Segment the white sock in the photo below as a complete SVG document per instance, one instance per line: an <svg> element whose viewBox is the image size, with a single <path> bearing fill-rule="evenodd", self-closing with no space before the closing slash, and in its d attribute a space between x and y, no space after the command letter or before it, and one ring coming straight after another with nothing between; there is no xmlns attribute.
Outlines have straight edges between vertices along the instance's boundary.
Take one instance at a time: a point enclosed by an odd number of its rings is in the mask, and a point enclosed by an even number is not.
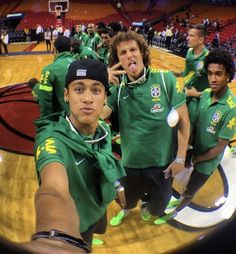
<svg viewBox="0 0 236 254"><path fill-rule="evenodd" d="M129 210L129 209L122 209L122 210L126 216L127 214L128 216Z"/></svg>

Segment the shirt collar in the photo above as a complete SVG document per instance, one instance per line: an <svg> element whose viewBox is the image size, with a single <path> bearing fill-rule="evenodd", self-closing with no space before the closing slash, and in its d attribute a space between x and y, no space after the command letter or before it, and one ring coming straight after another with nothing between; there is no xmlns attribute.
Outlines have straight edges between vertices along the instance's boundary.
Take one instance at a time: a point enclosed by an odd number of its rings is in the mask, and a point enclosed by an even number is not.
<svg viewBox="0 0 236 254"><path fill-rule="evenodd" d="M130 86L133 86L138 84L142 84L145 83L146 79L147 71L145 66L144 68L141 75L138 79L134 81L128 82L128 77L127 75L123 75L122 78L122 83L123 81L126 85Z"/></svg>
<svg viewBox="0 0 236 254"><path fill-rule="evenodd" d="M227 87L227 90L225 92L219 99L216 103L222 104L226 104L229 96L231 93L229 87ZM209 94L210 104L212 104L211 102L213 94L211 91Z"/></svg>
<svg viewBox="0 0 236 254"><path fill-rule="evenodd" d="M66 115L66 119L68 122L72 131L78 134L83 138L85 142L89 144L93 144L98 142L102 140L108 135L108 131L103 127L101 123L99 123L98 127L94 136L92 139L86 139L83 135L82 136L79 132L74 126L71 122L68 115L67 117Z"/></svg>

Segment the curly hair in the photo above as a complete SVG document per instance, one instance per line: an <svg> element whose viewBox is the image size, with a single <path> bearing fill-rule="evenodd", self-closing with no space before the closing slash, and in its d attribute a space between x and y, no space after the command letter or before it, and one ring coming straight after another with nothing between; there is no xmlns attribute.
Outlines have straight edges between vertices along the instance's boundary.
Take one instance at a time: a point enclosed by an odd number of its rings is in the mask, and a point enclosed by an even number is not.
<svg viewBox="0 0 236 254"><path fill-rule="evenodd" d="M233 58L231 54L227 51L225 49L219 48L220 49L215 49L213 50L206 56L205 61L205 69L207 70L209 65L212 64L219 64L224 66L227 74L229 74L229 82L231 82L234 77L235 69L234 59Z"/></svg>
<svg viewBox="0 0 236 254"><path fill-rule="evenodd" d="M148 67L150 64L150 52L147 44L142 35L135 33L137 32L131 31L127 31L129 32L120 32L113 37L111 43L110 41L109 54L109 66L113 66L115 64L119 62L118 56L117 53L117 47L121 42L126 41L132 41L132 40L136 41L143 57L143 62L145 67Z"/></svg>

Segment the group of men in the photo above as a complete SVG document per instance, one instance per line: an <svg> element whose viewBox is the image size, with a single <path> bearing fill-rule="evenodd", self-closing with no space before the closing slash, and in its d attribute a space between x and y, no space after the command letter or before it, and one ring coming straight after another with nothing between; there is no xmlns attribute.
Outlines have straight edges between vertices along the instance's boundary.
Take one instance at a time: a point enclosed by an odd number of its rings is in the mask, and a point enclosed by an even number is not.
<svg viewBox="0 0 236 254"><path fill-rule="evenodd" d="M154 224L161 224L171 219L192 200L195 194L207 180L219 164L226 146L235 133L236 123L236 99L228 87L228 83L232 80L234 73L234 62L229 53L220 49L208 52L204 45L205 30L202 26L196 25L190 28L187 40L190 48L186 60L186 67L184 72L185 84L184 90L171 71L160 70L151 68L149 47L142 36L132 31L120 32L113 37L109 47L109 68L101 61L94 59L75 60L71 54L69 38L60 37L55 42L55 46L58 51L54 63L44 68L38 88L38 95L41 117L36 121L37 131L35 142L35 160L40 185L35 198L36 218L36 232L32 237L32 241L22 245L33 252L56 253L76 253L90 252L94 233L105 233L107 224L106 209L115 196L122 210L109 221L112 226L118 226L129 214L129 210L135 208L140 201L141 218L146 221L155 216ZM174 212L164 215L165 210L171 198L173 177L185 167L193 165L194 169L184 193ZM112 113L118 118L121 141L122 160L118 160L113 156L111 148L111 136L109 127L103 119L108 119ZM186 156L189 146L193 147L190 160Z"/></svg>

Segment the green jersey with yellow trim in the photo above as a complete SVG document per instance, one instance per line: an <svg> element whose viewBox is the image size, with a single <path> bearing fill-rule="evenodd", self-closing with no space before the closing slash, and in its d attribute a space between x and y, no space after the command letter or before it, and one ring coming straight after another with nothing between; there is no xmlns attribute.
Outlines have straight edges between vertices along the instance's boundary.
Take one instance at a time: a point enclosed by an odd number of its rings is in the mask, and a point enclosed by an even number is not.
<svg viewBox="0 0 236 254"><path fill-rule="evenodd" d="M160 70L152 69L148 69L147 71L145 80L140 84L127 85L127 78L125 75L120 87L115 86L111 87L111 95L109 96L107 105L111 108L114 113L118 113L121 138L122 160L124 166L132 168L145 168L155 166L162 167L170 163L175 158L175 147L174 130L167 123L167 116L171 107L177 108L185 103L185 96L179 83L170 71L163 71L164 77L169 98L168 99L162 82Z"/></svg>
<svg viewBox="0 0 236 254"><path fill-rule="evenodd" d="M189 88L194 87L199 91L203 91L207 88L209 87L207 75L204 65L205 57L208 55L209 51L207 48L204 48L202 53L200 55L196 56L195 57L194 52L192 48L190 48L187 53L186 58L185 69L183 73L185 87Z"/></svg>
<svg viewBox="0 0 236 254"><path fill-rule="evenodd" d="M219 138L229 140L235 135L236 131L236 98L230 90L229 87L222 97L216 102L212 103L212 94L210 89L206 89L201 97L199 108L199 115L197 123L197 128L194 145L194 153L196 156L202 154L206 152L210 149L216 146ZM223 152L216 157L216 158L195 164L195 169L201 173L209 175L216 169L220 162L223 156Z"/></svg>
<svg viewBox="0 0 236 254"><path fill-rule="evenodd" d="M37 131L34 154L35 154L36 167L40 183L40 173L43 168L50 163L57 162L64 166L68 176L69 182L69 191L75 203L80 219L80 232L85 232L89 227L97 222L104 214L109 203L114 199L116 194L114 182L125 175L124 170L120 163L113 155L111 151L111 138L109 126L105 122L101 121L97 129L94 137L85 137L75 130L68 119L65 114L57 113L40 119L36 121Z"/></svg>
<svg viewBox="0 0 236 254"><path fill-rule="evenodd" d="M56 55L54 62L50 64L43 68L41 76L39 88L38 93L39 101L41 116L47 115L64 110L68 111L68 106L64 100L64 95L65 79L69 65L73 60L71 52L64 52Z"/></svg>
<svg viewBox="0 0 236 254"><path fill-rule="evenodd" d="M194 51L191 47L188 51L186 56L186 60L185 69L183 73L184 79L184 86L188 88L194 87L197 91L201 92L210 86L209 85L207 75L204 65L205 57L208 55L209 51L208 49L204 48L201 54L197 56L194 55ZM195 125L196 119L197 119L197 115L199 103L199 97L187 97L187 103L189 114L191 125L191 126Z"/></svg>

